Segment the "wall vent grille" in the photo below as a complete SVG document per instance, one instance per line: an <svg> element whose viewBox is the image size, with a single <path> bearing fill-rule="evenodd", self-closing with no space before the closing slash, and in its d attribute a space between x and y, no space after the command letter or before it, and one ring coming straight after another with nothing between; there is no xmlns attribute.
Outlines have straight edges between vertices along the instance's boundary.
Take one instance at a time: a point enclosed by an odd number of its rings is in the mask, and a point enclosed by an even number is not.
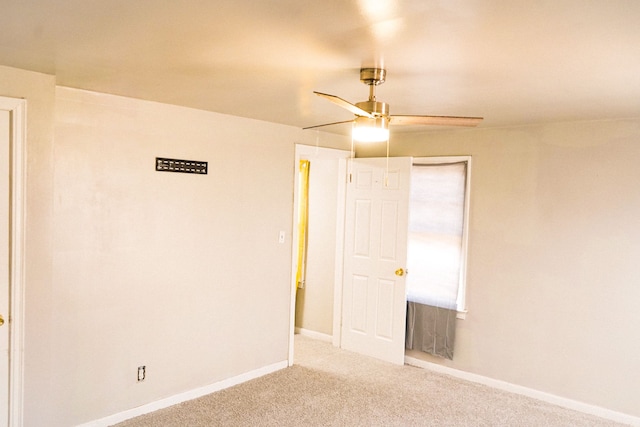
<svg viewBox="0 0 640 427"><path fill-rule="evenodd" d="M188 173L199 174L208 174L208 162L204 161L199 161L175 159L156 157L156 171L158 171Z"/></svg>

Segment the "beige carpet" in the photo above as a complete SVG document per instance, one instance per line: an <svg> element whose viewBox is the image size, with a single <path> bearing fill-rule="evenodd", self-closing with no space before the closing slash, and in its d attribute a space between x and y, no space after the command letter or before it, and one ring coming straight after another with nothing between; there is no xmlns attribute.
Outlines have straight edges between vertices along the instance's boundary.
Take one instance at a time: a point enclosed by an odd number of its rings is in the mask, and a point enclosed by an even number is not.
<svg viewBox="0 0 640 427"><path fill-rule="evenodd" d="M294 366L231 388L121 423L117 427L167 426L172 427L223 426L533 426L572 426L611 427L619 424L531 399L422 369L408 366L397 366L333 348L330 344L296 335Z"/></svg>

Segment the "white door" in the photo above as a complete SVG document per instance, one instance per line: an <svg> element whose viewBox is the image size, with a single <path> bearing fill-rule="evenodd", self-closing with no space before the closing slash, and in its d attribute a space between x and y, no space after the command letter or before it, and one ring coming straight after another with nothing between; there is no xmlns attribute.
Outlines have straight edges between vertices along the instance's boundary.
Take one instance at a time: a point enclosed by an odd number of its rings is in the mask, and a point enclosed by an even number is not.
<svg viewBox="0 0 640 427"><path fill-rule="evenodd" d="M9 156L10 111L0 110L0 316L2 316L0 328L0 426L8 426L9 382L9 298L9 190L10 166Z"/></svg>
<svg viewBox="0 0 640 427"><path fill-rule="evenodd" d="M405 280L410 176L412 158L389 158L370 158L353 160L351 168L351 181L347 186L347 194L345 226L345 253L343 289L342 332L341 347L397 364L404 364L404 348L406 313Z"/></svg>

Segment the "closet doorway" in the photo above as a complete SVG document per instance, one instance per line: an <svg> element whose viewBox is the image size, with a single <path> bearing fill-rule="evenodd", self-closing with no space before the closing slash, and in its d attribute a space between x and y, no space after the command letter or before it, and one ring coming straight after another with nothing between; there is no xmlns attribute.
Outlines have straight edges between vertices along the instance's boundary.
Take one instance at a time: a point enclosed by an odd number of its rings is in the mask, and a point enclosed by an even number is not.
<svg viewBox="0 0 640 427"><path fill-rule="evenodd" d="M344 208L347 162L350 155L349 151L296 144L295 155L296 177L294 191L294 209L292 243L292 290L290 316L290 331L289 364L293 364L293 333L303 333L318 339L332 342L335 347L340 345L340 308L335 305L341 300L342 284L342 269L344 226ZM303 198L308 194L306 227L299 227L300 214L304 216L305 204ZM306 192L304 180L305 171L300 172L301 162L307 162L308 185Z"/></svg>

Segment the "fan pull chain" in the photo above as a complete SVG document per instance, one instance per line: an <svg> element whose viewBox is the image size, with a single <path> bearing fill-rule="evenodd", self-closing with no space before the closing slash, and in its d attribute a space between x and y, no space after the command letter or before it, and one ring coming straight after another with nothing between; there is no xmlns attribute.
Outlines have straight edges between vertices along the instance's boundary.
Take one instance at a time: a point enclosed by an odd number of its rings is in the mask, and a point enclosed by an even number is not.
<svg viewBox="0 0 640 427"><path fill-rule="evenodd" d="M389 176L389 138L387 138L386 143L386 170L384 176L384 187L388 189L389 184L388 180Z"/></svg>
<svg viewBox="0 0 640 427"><path fill-rule="evenodd" d="M348 169L347 173L348 183L352 183L352 166L353 160L355 156L354 143L354 139L352 134L351 139L351 147L350 156L348 160Z"/></svg>

